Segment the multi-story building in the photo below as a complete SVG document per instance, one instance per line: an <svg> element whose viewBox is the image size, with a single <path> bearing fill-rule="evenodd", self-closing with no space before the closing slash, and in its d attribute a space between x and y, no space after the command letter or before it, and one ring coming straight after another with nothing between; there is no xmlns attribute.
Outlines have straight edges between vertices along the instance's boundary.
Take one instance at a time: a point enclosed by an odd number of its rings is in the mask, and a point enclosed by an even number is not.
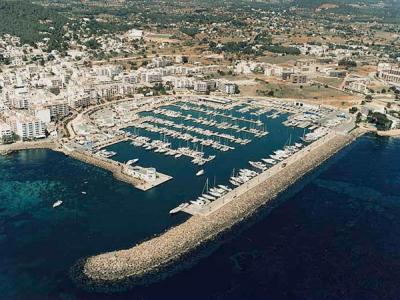
<svg viewBox="0 0 400 300"><path fill-rule="evenodd" d="M47 135L45 134L46 128L46 124L37 117L24 113L15 113L8 116L8 123L12 129L22 140L38 138L43 138Z"/></svg>
<svg viewBox="0 0 400 300"><path fill-rule="evenodd" d="M2 139L3 140L4 137L11 137L12 133L12 130L10 125L4 122L0 122L0 143Z"/></svg>
<svg viewBox="0 0 400 300"><path fill-rule="evenodd" d="M291 74L290 79L293 84L303 84L307 83L307 76L303 74Z"/></svg>
<svg viewBox="0 0 400 300"><path fill-rule="evenodd" d="M208 85L206 81L196 81L194 84L194 91L202 93L204 93L208 91Z"/></svg>
<svg viewBox="0 0 400 300"><path fill-rule="evenodd" d="M400 84L400 66L393 65L388 63L381 63L379 64L378 65L378 77L385 81L396 84Z"/></svg>
<svg viewBox="0 0 400 300"><path fill-rule="evenodd" d="M53 99L48 101L44 104L44 107L49 109L51 118L62 118L70 114L70 108L66 99Z"/></svg>
<svg viewBox="0 0 400 300"><path fill-rule="evenodd" d="M162 80L162 76L161 72L157 71L146 71L141 73L141 80L144 82L150 83L161 82Z"/></svg>
<svg viewBox="0 0 400 300"><path fill-rule="evenodd" d="M236 84L232 83L226 83L225 86L225 90L224 90L226 94L235 94L237 89L237 88Z"/></svg>

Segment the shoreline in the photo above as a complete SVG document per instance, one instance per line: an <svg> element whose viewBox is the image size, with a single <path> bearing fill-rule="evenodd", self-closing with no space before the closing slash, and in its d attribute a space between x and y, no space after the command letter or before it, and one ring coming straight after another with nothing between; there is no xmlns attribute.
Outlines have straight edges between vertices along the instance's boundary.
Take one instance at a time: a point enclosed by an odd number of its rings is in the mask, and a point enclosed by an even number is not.
<svg viewBox="0 0 400 300"><path fill-rule="evenodd" d="M58 146L55 141L49 140L38 140L40 141L26 142L18 142L10 144L0 145L0 155L7 155L13 152L25 150L42 149L49 149L51 150L61 152L59 151Z"/></svg>
<svg viewBox="0 0 400 300"><path fill-rule="evenodd" d="M356 130L347 135L336 134L326 142L316 146L301 158L291 163L269 178L207 216L193 216L183 223L170 229L156 237L136 245L129 249L109 252L82 259L71 268L71 276L75 283L84 289L92 291L112 292L128 290L133 286L145 284L164 278L169 275L160 270L170 267L173 263L226 232L232 227L251 217L261 207L269 202L299 179L322 163L365 132Z"/></svg>

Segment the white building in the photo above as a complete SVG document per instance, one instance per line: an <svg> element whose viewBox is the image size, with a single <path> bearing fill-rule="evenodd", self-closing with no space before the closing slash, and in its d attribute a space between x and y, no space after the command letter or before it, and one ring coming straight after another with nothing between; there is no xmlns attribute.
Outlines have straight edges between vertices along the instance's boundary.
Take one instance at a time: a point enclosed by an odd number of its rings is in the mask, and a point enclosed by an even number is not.
<svg viewBox="0 0 400 300"><path fill-rule="evenodd" d="M10 125L4 122L0 122L0 139L3 139L5 137L10 137L12 134L12 129Z"/></svg>
<svg viewBox="0 0 400 300"><path fill-rule="evenodd" d="M16 113L10 116L9 116L8 120L9 124L14 132L23 139L43 138L47 135L45 135L46 126L44 122L43 122L37 117L31 115L20 113Z"/></svg>
<svg viewBox="0 0 400 300"><path fill-rule="evenodd" d="M146 168L138 166L130 166L126 165L124 168L124 173L135 178L148 182L152 182L156 180L157 178L157 173L155 168Z"/></svg>
<svg viewBox="0 0 400 300"><path fill-rule="evenodd" d="M208 91L208 86L207 82L203 81L196 81L194 84L194 91L202 93L204 93Z"/></svg>
<svg viewBox="0 0 400 300"><path fill-rule="evenodd" d="M394 64L384 63L379 63L378 66L378 77L385 81L396 84L400 85L400 66L392 65Z"/></svg>
<svg viewBox="0 0 400 300"><path fill-rule="evenodd" d="M50 110L49 108L45 108L41 106L38 106L33 109L33 115L35 116L41 121L46 124L50 123L51 121L51 115Z"/></svg>
<svg viewBox="0 0 400 300"><path fill-rule="evenodd" d="M143 32L142 30L132 29L130 30L126 33L126 36L127 38L137 40L142 38L143 36Z"/></svg>
<svg viewBox="0 0 400 300"><path fill-rule="evenodd" d="M141 78L143 82L152 83L157 82L161 82L162 80L162 75L160 72L156 71L146 71L141 73Z"/></svg>
<svg viewBox="0 0 400 300"><path fill-rule="evenodd" d="M230 94L235 94L236 92L236 84L232 83L226 83L224 87L225 89L224 88L225 93Z"/></svg>
<svg viewBox="0 0 400 300"><path fill-rule="evenodd" d="M51 118L58 118L58 117L62 118L68 115L69 115L69 109L68 101L63 99L52 99L44 104L45 108L49 108Z"/></svg>

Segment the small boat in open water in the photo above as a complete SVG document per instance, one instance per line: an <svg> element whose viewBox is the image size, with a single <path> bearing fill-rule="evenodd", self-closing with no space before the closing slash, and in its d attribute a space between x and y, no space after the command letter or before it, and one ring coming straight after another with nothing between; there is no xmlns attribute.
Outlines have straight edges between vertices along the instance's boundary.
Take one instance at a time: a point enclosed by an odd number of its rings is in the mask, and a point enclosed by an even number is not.
<svg viewBox="0 0 400 300"><path fill-rule="evenodd" d="M196 175L196 176L200 176L204 174L204 170L201 170L197 172Z"/></svg>
<svg viewBox="0 0 400 300"><path fill-rule="evenodd" d="M54 207L52 208L60 207L58 206L62 205L63 201L59 200L55 201L57 202L54 202L52 206Z"/></svg>

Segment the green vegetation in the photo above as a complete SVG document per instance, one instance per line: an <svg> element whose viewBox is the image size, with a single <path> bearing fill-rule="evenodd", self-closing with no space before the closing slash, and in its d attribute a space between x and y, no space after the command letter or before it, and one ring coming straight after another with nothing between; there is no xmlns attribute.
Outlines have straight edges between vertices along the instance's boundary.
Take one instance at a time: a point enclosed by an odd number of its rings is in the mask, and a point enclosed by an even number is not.
<svg viewBox="0 0 400 300"><path fill-rule="evenodd" d="M199 33L199 30L197 28L191 27L182 27L184 28L180 28L180 31L185 34L193 38L194 37Z"/></svg>
<svg viewBox="0 0 400 300"><path fill-rule="evenodd" d="M101 45L97 40L92 38L93 39L90 39L84 43L87 47L93 50L99 49L101 46Z"/></svg>
<svg viewBox="0 0 400 300"><path fill-rule="evenodd" d="M262 48L265 50L273 53L277 53L289 55L300 55L300 50L296 48L292 47L286 47L279 45L267 45Z"/></svg>
<svg viewBox="0 0 400 300"><path fill-rule="evenodd" d="M4 144L10 144L15 142L19 140L21 138L18 135L13 132L11 135L12 136L3 136L1 142Z"/></svg>
<svg viewBox="0 0 400 300"><path fill-rule="evenodd" d="M351 107L349 110L349 112L353 114L357 112L358 111L357 107Z"/></svg>
<svg viewBox="0 0 400 300"><path fill-rule="evenodd" d="M46 37L50 38L51 43L56 43L56 40L60 41L61 29L66 22L66 18L56 11L24 0L2 0L0 3L0 34L11 34L20 37L22 43L32 44Z"/></svg>
<svg viewBox="0 0 400 300"><path fill-rule="evenodd" d="M367 120L371 123L375 124L378 130L388 130L391 128L392 122L392 121L388 119L386 115L379 112L370 112L367 118Z"/></svg>
<svg viewBox="0 0 400 300"><path fill-rule="evenodd" d="M358 64L354 61L348 58L345 58L341 59L338 63L339 66L350 67L356 67L357 65Z"/></svg>

